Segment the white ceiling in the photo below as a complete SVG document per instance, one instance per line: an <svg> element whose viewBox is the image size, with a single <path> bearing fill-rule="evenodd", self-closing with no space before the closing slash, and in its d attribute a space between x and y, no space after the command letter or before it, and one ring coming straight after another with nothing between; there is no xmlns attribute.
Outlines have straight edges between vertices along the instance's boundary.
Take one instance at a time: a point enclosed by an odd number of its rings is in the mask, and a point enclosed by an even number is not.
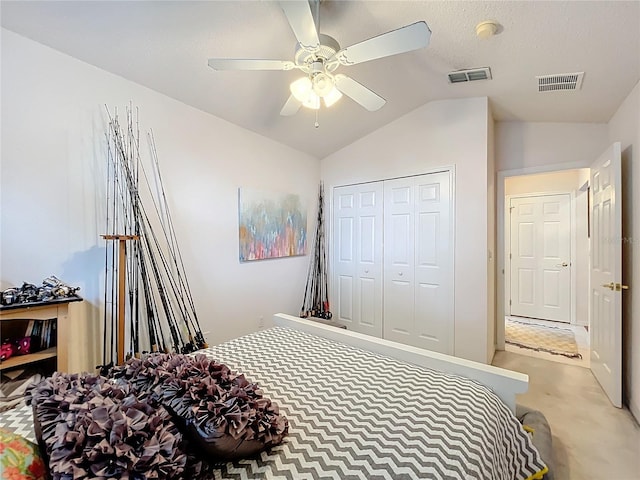
<svg viewBox="0 0 640 480"><path fill-rule="evenodd" d="M423 19L432 30L431 44L425 49L338 69L386 98L387 104L378 112L369 112L345 97L332 108L319 111L320 128L314 128L314 112L303 108L293 117L280 117L279 112L289 95L288 84L301 75L295 71L214 71L206 65L209 57L293 59L296 40L278 3L267 1L1 1L1 26L277 141L321 158L432 100L482 96L489 97L496 121L518 120L536 122L607 122L640 78L640 1L323 1L320 8L321 32L334 36L343 47ZM537 93L536 75L566 73L585 71L582 89L577 92ZM449 85L445 74L450 70L490 66L494 80ZM502 26L498 35L485 40L475 37L475 24L485 20L497 20Z"/></svg>

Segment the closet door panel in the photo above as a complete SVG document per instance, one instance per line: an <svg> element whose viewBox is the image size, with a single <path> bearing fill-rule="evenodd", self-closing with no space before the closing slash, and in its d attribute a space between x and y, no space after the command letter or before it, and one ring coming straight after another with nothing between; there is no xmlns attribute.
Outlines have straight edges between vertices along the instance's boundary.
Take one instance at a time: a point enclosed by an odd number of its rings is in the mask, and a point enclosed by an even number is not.
<svg viewBox="0 0 640 480"><path fill-rule="evenodd" d="M360 277L359 281L360 299L360 323L363 327L367 327L377 330L376 323L376 319L380 317L380 312L376 312L376 307L379 302L380 297L377 293L376 289L378 281L374 278Z"/></svg>
<svg viewBox="0 0 640 480"><path fill-rule="evenodd" d="M357 297L359 314L356 331L382 338L383 313L382 309L383 301L383 279L382 275L383 247L383 186L381 182L358 185L358 217L359 221L357 257L358 261L356 266L358 282Z"/></svg>
<svg viewBox="0 0 640 480"><path fill-rule="evenodd" d="M353 325L355 315L354 302L355 291L354 286L356 267L354 258L357 236L356 228L357 222L356 193L345 189L335 189L334 194L334 230L333 234L334 242L334 279L333 314L336 319L350 326Z"/></svg>
<svg viewBox="0 0 640 480"><path fill-rule="evenodd" d="M374 265L376 258L376 242L380 241L376 232L377 222L375 216L368 215L370 216L362 216L359 218L360 244L359 252L360 256L359 260L361 265Z"/></svg>
<svg viewBox="0 0 640 480"><path fill-rule="evenodd" d="M416 344L422 343L428 345L430 350L441 351L446 347L441 345L442 330L441 325L437 322L429 320L438 317L442 312L438 312L438 295L441 294L439 286L435 284L419 282L416 289L416 303L415 307L416 329L417 338Z"/></svg>
<svg viewBox="0 0 640 480"><path fill-rule="evenodd" d="M350 330L381 337L382 331L382 182L369 184L335 187L333 196L334 212L334 275L334 319L347 325Z"/></svg>
<svg viewBox="0 0 640 480"><path fill-rule="evenodd" d="M431 350L449 354L453 353L454 318L453 277L453 259L451 227L451 196L450 173L443 172L416 177L417 200L415 204L416 225L416 329L415 333L416 345Z"/></svg>
<svg viewBox="0 0 640 480"><path fill-rule="evenodd" d="M384 338L390 340L407 344L414 344L411 340L414 330L415 315L414 292L413 283L406 281L397 279L385 280L384 303Z"/></svg>
<svg viewBox="0 0 640 480"><path fill-rule="evenodd" d="M414 267L415 259L414 231L415 223L413 210L414 198L414 190L411 179L402 178L384 182L384 198L385 202L384 215L385 226L384 247L384 338L403 343L411 343L411 337L414 333L415 301Z"/></svg>
<svg viewBox="0 0 640 480"><path fill-rule="evenodd" d="M353 314L354 309L353 302L354 298L353 277L346 275L342 275L338 277L338 315L341 321L346 322L353 322L354 315Z"/></svg>
<svg viewBox="0 0 640 480"><path fill-rule="evenodd" d="M413 275L415 256L414 233L413 190L411 185L406 185L408 179L397 179L384 182L385 203L384 208L385 233L384 240L385 249L384 256L385 274L389 275L391 279L395 279L413 283Z"/></svg>
<svg viewBox="0 0 640 480"><path fill-rule="evenodd" d="M338 259L346 265L353 261L353 251L355 238L354 237L354 218L352 216L340 218L338 225L338 238L339 240L337 245L338 249Z"/></svg>
<svg viewBox="0 0 640 480"><path fill-rule="evenodd" d="M373 329L381 333L382 297L381 258L382 239L380 234L381 222L375 215L367 214L360 217L360 240L358 274L360 298L359 297L360 323L363 327Z"/></svg>
<svg viewBox="0 0 640 480"><path fill-rule="evenodd" d="M452 257L450 178L448 172L385 181L385 243L384 337L388 339L443 353L453 353L453 310Z"/></svg>

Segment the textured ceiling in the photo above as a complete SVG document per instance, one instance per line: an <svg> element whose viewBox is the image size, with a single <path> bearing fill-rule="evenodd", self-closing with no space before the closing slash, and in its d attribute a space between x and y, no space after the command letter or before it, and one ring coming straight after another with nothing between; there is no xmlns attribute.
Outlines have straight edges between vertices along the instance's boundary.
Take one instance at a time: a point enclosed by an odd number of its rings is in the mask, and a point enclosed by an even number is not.
<svg viewBox="0 0 640 480"><path fill-rule="evenodd" d="M432 30L431 44L425 49L338 69L386 98L387 104L378 112L368 112L346 97L333 107L319 111L320 128L314 128L315 114L304 108L291 118L278 115L289 94L288 84L301 75L297 71L269 71L217 72L206 66L209 57L254 58L293 60L296 40L277 2L264 1L1 1L1 26L270 138L322 158L387 123L432 100L482 96L489 96L495 119L549 122L606 122L640 78L640 1L322 1L320 8L321 32L334 36L343 47L423 19ZM537 93L535 75L585 71L582 89L576 92ZM449 85L445 74L450 70L490 66L494 80ZM475 24L491 18L502 25L499 34L483 41L475 36Z"/></svg>

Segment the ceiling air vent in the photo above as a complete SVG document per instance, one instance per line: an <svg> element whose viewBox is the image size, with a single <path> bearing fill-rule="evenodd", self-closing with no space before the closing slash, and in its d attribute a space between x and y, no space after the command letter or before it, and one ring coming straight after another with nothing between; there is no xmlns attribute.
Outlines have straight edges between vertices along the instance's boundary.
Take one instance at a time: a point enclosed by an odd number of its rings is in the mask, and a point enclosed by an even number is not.
<svg viewBox="0 0 640 480"><path fill-rule="evenodd" d="M480 80L487 80L492 78L491 71L489 67L479 68L454 71L447 74L450 83L459 83Z"/></svg>
<svg viewBox="0 0 640 480"><path fill-rule="evenodd" d="M584 71L575 73L560 74L540 76L536 76L538 83L538 92L561 91L579 90L581 87L584 75Z"/></svg>

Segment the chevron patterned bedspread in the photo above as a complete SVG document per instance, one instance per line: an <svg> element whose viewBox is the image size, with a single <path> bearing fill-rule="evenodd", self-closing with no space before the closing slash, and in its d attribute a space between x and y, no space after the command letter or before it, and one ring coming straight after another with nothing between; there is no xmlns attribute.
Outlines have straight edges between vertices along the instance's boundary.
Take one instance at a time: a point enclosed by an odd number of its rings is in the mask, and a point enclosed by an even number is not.
<svg viewBox="0 0 640 480"><path fill-rule="evenodd" d="M284 442L257 458L238 461L219 466L215 479L278 479L395 480L424 479L523 480L538 477L545 466L528 435L510 411L490 390L468 379L422 368L309 334L282 327L275 327L230 341L204 351L232 369L244 373L249 380L258 382L265 395L277 403L290 422L289 433ZM0 424L30 433L30 409L20 408L3 414Z"/></svg>

